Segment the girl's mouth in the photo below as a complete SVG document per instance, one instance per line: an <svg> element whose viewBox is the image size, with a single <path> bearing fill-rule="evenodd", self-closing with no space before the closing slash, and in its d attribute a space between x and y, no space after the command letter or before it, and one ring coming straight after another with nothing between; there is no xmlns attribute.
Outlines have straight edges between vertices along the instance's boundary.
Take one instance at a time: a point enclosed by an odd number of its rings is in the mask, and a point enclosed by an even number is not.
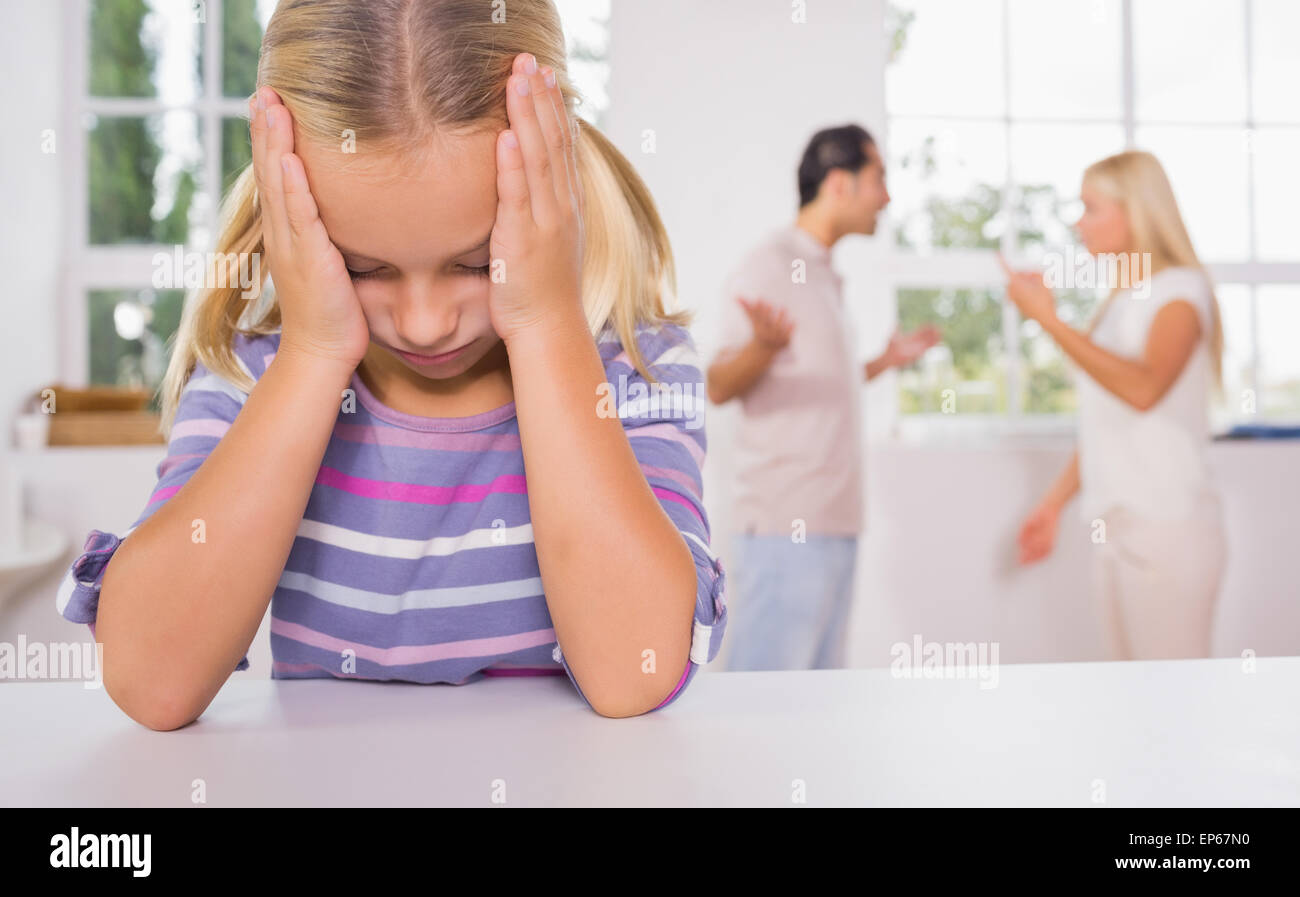
<svg viewBox="0 0 1300 897"><path fill-rule="evenodd" d="M457 349L438 355L423 355L392 349L396 354L413 364L423 366L432 366L442 364L454 360L465 352L474 341L472 341Z"/></svg>

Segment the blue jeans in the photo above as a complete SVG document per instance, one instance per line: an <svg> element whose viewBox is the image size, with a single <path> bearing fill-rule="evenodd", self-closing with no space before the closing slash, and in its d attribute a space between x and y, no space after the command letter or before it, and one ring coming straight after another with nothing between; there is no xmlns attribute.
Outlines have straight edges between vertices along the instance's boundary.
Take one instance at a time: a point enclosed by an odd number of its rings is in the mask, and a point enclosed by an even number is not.
<svg viewBox="0 0 1300 897"><path fill-rule="evenodd" d="M857 536L808 535L806 543L793 542L790 536L741 533L734 535L735 559L731 576L739 600L731 615L728 636L732 642L729 670L778 670L843 668L846 664L846 642L858 541Z"/></svg>

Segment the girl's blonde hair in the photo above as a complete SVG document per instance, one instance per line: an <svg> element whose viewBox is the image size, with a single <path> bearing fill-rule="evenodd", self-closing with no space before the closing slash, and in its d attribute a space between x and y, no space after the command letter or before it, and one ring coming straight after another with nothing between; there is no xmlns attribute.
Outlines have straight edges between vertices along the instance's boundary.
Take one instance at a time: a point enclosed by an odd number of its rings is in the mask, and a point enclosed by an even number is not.
<svg viewBox="0 0 1300 897"><path fill-rule="evenodd" d="M1154 274L1168 267L1188 267L1198 270L1211 286L1210 301L1212 328L1209 338L1209 351L1215 382L1221 388L1222 372L1223 335L1219 309L1210 278L1198 258L1184 223L1170 183L1163 167L1154 155L1146 151L1130 150L1107 157L1089 166L1083 176L1083 183L1122 204L1128 217L1136 251L1151 254L1150 274ZM1091 321L1094 329L1117 290L1115 290Z"/></svg>
<svg viewBox="0 0 1300 897"><path fill-rule="evenodd" d="M518 53L533 52L540 66L552 66L571 117L582 96L569 79L562 23L552 0L511 0L507 6L472 0L280 0L263 37L256 84L273 87L293 116L296 139L335 146L349 130L358 145L373 153L417 154L437 136L459 136L508 128L505 103L506 82ZM612 326L637 371L654 383L633 336L638 325L689 324L689 310L666 311L666 303L676 303L676 272L669 240L648 188L622 153L590 123L581 121L576 144L577 161L584 194L584 250L581 287L587 320L593 336ZM258 302L266 276L265 266L258 266L261 282L250 299L239 284L202 288L187 302L162 388L162 432L169 435L183 389L197 360L247 393L254 384L233 353L234 333L267 334L280 328L280 311L276 302ZM261 211L251 164L243 170L222 202L218 257L263 252Z"/></svg>

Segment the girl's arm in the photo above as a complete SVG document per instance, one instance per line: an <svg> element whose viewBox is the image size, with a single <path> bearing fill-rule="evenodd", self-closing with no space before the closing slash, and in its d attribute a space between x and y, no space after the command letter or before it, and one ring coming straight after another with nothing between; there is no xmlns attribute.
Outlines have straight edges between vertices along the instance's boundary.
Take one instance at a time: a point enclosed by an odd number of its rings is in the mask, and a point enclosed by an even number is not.
<svg viewBox="0 0 1300 897"><path fill-rule="evenodd" d="M122 542L104 573L95 638L103 644L103 684L112 698L130 717L153 729L172 730L196 719L208 706L252 642L288 557L351 373L341 365L282 348L255 386L228 431L184 486ZM194 541L201 521L203 541Z"/></svg>
<svg viewBox="0 0 1300 897"><path fill-rule="evenodd" d="M687 665L697 593L696 565L681 533L665 513L642 472L618 415L602 416L598 411L598 388L608 386L603 365L584 318L575 315L550 329L517 335L508 346L538 562L557 639L589 704L602 716L628 717L654 709L672 692ZM654 651L654 673L645 672L646 650Z"/></svg>
<svg viewBox="0 0 1300 897"><path fill-rule="evenodd" d="M251 140L263 242L276 288L282 323L279 350L220 440L192 477L121 545L103 574L96 636L104 645L104 685L124 712L153 729L173 729L190 722L203 712L251 643L285 565L340 408L341 395L369 346L369 330L342 259L325 232L300 159L294 154L292 116L272 89L263 86L250 104ZM201 520L204 541L191 538Z"/></svg>
<svg viewBox="0 0 1300 897"><path fill-rule="evenodd" d="M497 140L498 207L490 254L507 276L493 279L489 300L493 326L507 346L523 453L535 546L550 616L567 665L591 707L603 716L620 717L642 714L664 703L688 667L697 594L697 574L691 549L662 507L641 470L618 414L603 414L602 393L608 387L603 364L583 309L581 285L583 195L572 124L552 72L538 68L531 54L519 54L506 87L509 128Z"/></svg>

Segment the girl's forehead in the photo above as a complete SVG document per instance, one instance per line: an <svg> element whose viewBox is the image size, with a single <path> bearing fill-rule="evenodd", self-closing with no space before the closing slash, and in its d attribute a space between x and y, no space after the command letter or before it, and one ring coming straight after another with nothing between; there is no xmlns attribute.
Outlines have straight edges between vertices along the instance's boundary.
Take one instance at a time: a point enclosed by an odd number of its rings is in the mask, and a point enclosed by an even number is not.
<svg viewBox="0 0 1300 897"><path fill-rule="evenodd" d="M371 258L392 262L427 260L430 256L462 246L468 236L490 228L496 217L495 135L489 134L440 141L418 156L389 153L342 152L338 147L302 145L300 151L321 219L335 242Z"/></svg>

